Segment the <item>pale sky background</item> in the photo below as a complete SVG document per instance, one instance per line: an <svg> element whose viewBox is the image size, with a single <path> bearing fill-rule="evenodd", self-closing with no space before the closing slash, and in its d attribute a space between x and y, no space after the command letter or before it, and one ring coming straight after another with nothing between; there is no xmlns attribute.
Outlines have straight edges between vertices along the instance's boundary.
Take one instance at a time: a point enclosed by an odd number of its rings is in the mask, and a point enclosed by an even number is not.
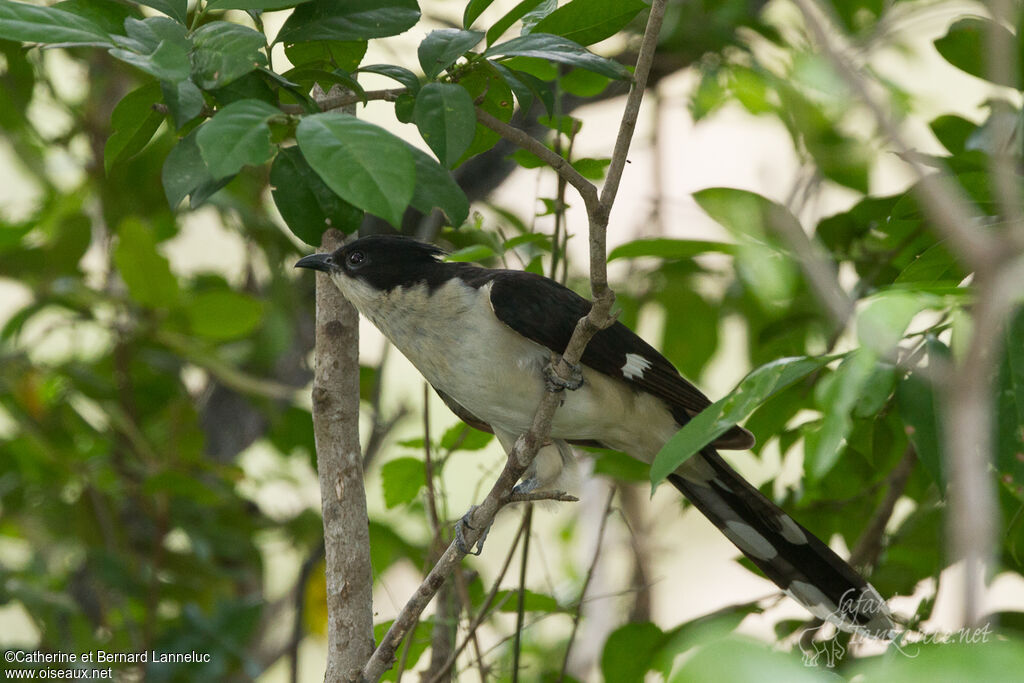
<svg viewBox="0 0 1024 683"><path fill-rule="evenodd" d="M775 119L753 117L737 107L727 107L695 125L687 111L688 96L698 79L693 72L683 72L659 84L660 154L652 148L653 98L646 99L609 229L609 248L636 238L656 235L657 226L646 223L654 202L654 164L660 164L662 221L667 236L725 240L727 234L697 207L690 193L707 187L727 186L751 190L785 202L798 176L798 162L785 129ZM662 486L648 504L644 486L639 492L647 523L657 529L653 537L654 619L663 629L724 606L778 593L774 586L732 562L739 552L693 508L681 514L676 491ZM967 5L945 5L915 14L901 26L905 50L886 49L871 56L871 65L914 95L919 123L949 112L980 121L989 86L945 64L930 44ZM574 565L577 576L586 572L608 488L603 480L584 481L580 504L547 507L534 516L533 560L528 585L572 603L577 585L563 578L565 566ZM319 507L317 477L302 459L284 459L263 443L257 443L240 458L249 478L241 485L268 513L289 516L306 506ZM212 209L182 216L182 234L160 246L177 274L216 270L240 283L244 243L238 232L221 225ZM458 455L444 471L451 516L457 517L482 496L498 472L503 457L495 442L486 452ZM721 348L703 376L693 378L713 400L724 394L749 370L742 359L742 328L736 321L722 320ZM631 550L621 517L613 514L590 595L613 595L627 584ZM579 156L609 156L624 101L620 97L573 112L585 122L575 148ZM27 216L39 196L6 146L0 143L0 215L12 220ZM532 198L553 194L554 175L536 170L518 170L490 199L528 219ZM386 373L385 414L407 404L416 415L423 398L423 380L400 354L392 351ZM418 584L419 574L404 562L384 573L374 597L377 622L390 618ZM435 25L424 20L404 35L372 43L364 63L395 62L419 72L415 47ZM615 599L588 601L578 654L599 652L604 635L624 620ZM267 539L268 599L290 587L300 558L283 539ZM484 567L485 582L496 573L519 522L519 511L507 510L500 516L476 565ZM378 476L373 472L366 478L370 512L414 538L423 532L415 520L402 520L402 509L384 509ZM775 447L758 460L748 453L725 453L726 457L757 485L780 469L783 459ZM905 187L909 179L896 157L882 155L871 176L872 191L890 193ZM857 200L855 193L828 185L801 220L812 226L817 217L841 211ZM765 615L748 617L739 630L772 639L771 624L780 617L807 617L803 609L787 598ZM425 149L414 126L395 122L391 104L372 103L357 113ZM586 263L586 220L581 201L570 195L571 262L582 268ZM1024 582L1019 577L997 579L990 594L991 603L1024 611ZM302 645L303 680L322 680L325 643L308 637ZM85 79L77 78L77 67L56 50L45 57L61 78L61 91L74 95ZM0 278L0 324L29 297L19 286ZM56 154L49 160L65 187L74 187L81 175L81 160ZM384 347L382 336L365 320L361 326L361 352L366 362L375 362ZM424 15L459 20L465 3L422 0ZM57 132L68 124L54 107L36 104L35 121ZM906 132L919 152L940 152L940 147L923 124ZM933 627L949 628L957 611L954 597L940 596ZM457 421L438 399L431 402L432 432L438 434ZM536 636L565 637L568 618L551 617L534 626ZM1 632L22 633L24 619L9 608L0 611ZM558 537L559 530L579 514L578 543L568 548ZM477 24L486 25L515 4L514 0L497 0ZM66 341L51 340L35 352L40 360L67 351ZM640 332L653 336L661 322L655 310L642 315ZM391 441L422 434L418 419L406 420ZM259 680L269 683L287 680L287 668L282 661ZM366 89L394 86L390 80L370 74L362 82ZM796 11L786 2L774 2L768 10L780 18ZM784 480L792 481L800 460L787 457ZM287 12L266 15L267 30L280 26ZM896 598L896 611L912 609L913 600ZM281 70L286 58L278 45L274 66ZM386 448L381 457L409 454L398 448ZM483 644L495 643L494 632L484 631ZM714 267L730 268L729 260L718 260Z"/></svg>

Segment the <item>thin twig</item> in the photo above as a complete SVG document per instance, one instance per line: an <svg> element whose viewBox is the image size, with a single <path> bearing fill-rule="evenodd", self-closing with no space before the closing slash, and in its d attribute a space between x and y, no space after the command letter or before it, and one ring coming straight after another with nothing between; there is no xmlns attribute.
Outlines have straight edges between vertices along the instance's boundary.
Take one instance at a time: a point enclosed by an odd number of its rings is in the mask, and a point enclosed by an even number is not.
<svg viewBox="0 0 1024 683"><path fill-rule="evenodd" d="M848 559L849 564L853 566L868 569L874 566L882 550L884 533L893 513L896 503L903 494L917 459L916 451L913 446L908 444L902 458L887 478L888 488L882 501L876 509L869 523L861 534Z"/></svg>
<svg viewBox="0 0 1024 683"><path fill-rule="evenodd" d="M506 499L506 503L530 502L541 501L572 502L579 502L578 498L570 494L560 491L536 491L528 493L512 493Z"/></svg>
<svg viewBox="0 0 1024 683"><path fill-rule="evenodd" d="M597 209L599 199L596 186L580 174L567 159L557 154L542 143L525 132L504 122L482 109L477 108L477 120L486 127L497 133L507 140L538 157L547 164L577 190L589 212Z"/></svg>
<svg viewBox="0 0 1024 683"><path fill-rule="evenodd" d="M364 97L350 91L344 91L343 94L332 95L316 100L322 112L345 108L360 103L364 103ZM365 101L385 101L394 102L398 97L406 92L405 88L365 91ZM296 104L284 104L279 107L285 114L301 115L307 113L306 107Z"/></svg>
<svg viewBox="0 0 1024 683"><path fill-rule="evenodd" d="M616 491L616 487L613 486L610 491L599 526L593 556L582 586L576 610L573 616L573 623L569 639L567 643L559 676L558 682L563 681L566 674L571 653L582 615L582 609L586 594L594 574L599 559L607 521L609 516Z"/></svg>
<svg viewBox="0 0 1024 683"><path fill-rule="evenodd" d="M872 94L861 71L836 49L820 17L822 13L814 0L795 0L807 25L822 51L854 93L868 109L880 130L896 148L897 153L906 161L916 177L915 190L934 225L950 242L955 252L973 269L981 269L999 258L999 249L989 236L977 230L978 218L969 211L970 203L958 185L948 179L948 174L934 174L915 160L913 152L896 123Z"/></svg>
<svg viewBox="0 0 1024 683"><path fill-rule="evenodd" d="M292 637L287 647L290 664L290 671L291 683L299 683L299 646L304 636L304 615L306 592L306 587L313 570L319 562L323 560L325 552L325 545L321 542L302 564L296 583L294 598L294 617Z"/></svg>
<svg viewBox="0 0 1024 683"><path fill-rule="evenodd" d="M489 613L499 591L502 582L510 566L520 540L525 532L526 524L526 518L524 517L511 543L503 564L478 614L472 619L468 628L468 635L450 656L444 667L430 683L439 683L442 675L448 672L454 664L456 659L466 647Z"/></svg>
<svg viewBox="0 0 1024 683"><path fill-rule="evenodd" d="M461 603L464 607L468 617L472 602L470 596L463 566L459 565L454 573L456 589ZM481 683L487 683L488 678L487 669L482 657L482 652L476 629L467 634L467 640L472 643ZM447 673L454 659L454 652L450 652L442 670ZM434 679L430 679L430 683L434 680L439 680L444 674L440 672Z"/></svg>
<svg viewBox="0 0 1024 683"><path fill-rule="evenodd" d="M512 683L518 683L520 671L521 647L525 616L526 576L528 564L530 540L531 536L533 505L528 505L524 512L523 521L524 531L520 561L519 586L517 598L516 623L514 634L513 647Z"/></svg>

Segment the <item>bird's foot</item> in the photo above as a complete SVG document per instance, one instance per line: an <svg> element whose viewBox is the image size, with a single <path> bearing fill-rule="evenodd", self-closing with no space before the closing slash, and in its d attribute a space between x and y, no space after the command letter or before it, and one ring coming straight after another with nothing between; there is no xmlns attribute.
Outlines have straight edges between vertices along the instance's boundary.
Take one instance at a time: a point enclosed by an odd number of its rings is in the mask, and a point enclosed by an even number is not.
<svg viewBox="0 0 1024 683"><path fill-rule="evenodd" d="M552 363L548 363L544 369L546 388L550 393L556 393L566 389L573 391L578 389L583 386L584 380L582 370L580 364L572 364L570 367L570 378L564 379L557 374Z"/></svg>
<svg viewBox="0 0 1024 683"><path fill-rule="evenodd" d="M480 555L485 541L490 529L490 525L485 529L479 538L473 546L467 545L465 537L465 529L474 530L469 520L478 506L473 505L467 512L455 525L455 537L457 549L464 555Z"/></svg>
<svg viewBox="0 0 1024 683"><path fill-rule="evenodd" d="M513 495L523 495L531 493L540 487L540 482L535 476L531 476L523 480L513 487L512 492Z"/></svg>

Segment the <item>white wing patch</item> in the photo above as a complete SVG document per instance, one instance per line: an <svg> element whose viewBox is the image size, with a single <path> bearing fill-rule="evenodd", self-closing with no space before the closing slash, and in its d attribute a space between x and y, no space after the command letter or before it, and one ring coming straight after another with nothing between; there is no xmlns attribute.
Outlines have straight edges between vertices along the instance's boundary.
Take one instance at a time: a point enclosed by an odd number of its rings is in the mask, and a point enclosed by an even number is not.
<svg viewBox="0 0 1024 683"><path fill-rule="evenodd" d="M628 379L635 379L642 378L645 371L651 367L652 363L641 355L632 353L627 353L625 357L626 361L621 370L622 374Z"/></svg>
<svg viewBox="0 0 1024 683"><path fill-rule="evenodd" d="M743 550L765 561L771 560L777 556L778 551L772 544L751 526L739 520L729 520L722 529L723 533Z"/></svg>

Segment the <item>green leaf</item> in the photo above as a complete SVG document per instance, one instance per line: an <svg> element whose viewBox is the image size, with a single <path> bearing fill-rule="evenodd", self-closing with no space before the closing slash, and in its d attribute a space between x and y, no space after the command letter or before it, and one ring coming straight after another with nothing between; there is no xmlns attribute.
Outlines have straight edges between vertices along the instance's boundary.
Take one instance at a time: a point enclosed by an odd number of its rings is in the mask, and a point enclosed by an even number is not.
<svg viewBox="0 0 1024 683"><path fill-rule="evenodd" d="M917 373L911 373L897 384L895 395L897 407L905 425L906 434L915 449L919 460L925 469L938 486L940 493L944 494L946 485L945 467L941 450L942 428L942 419L934 390L930 381ZM949 349L939 341L929 340L927 347L929 358L949 361Z"/></svg>
<svg viewBox="0 0 1024 683"><path fill-rule="evenodd" d="M631 78L630 72L618 62L593 54L580 45L563 37L540 33L531 33L494 46L487 50L485 57L512 57L517 56L534 57L588 70L614 79L627 80Z"/></svg>
<svg viewBox="0 0 1024 683"><path fill-rule="evenodd" d="M563 36L581 45L586 46L599 42L619 32L640 12L649 6L641 0L571 0L538 22L530 33L545 33Z"/></svg>
<svg viewBox="0 0 1024 683"><path fill-rule="evenodd" d="M559 84L564 92L586 98L595 97L603 92L611 81L605 76L581 69L574 69L566 74L559 77Z"/></svg>
<svg viewBox="0 0 1024 683"><path fill-rule="evenodd" d="M321 244L323 231L333 227L349 235L358 229L363 217L363 212L345 201L331 190L309 165L297 146L280 150L274 161L269 178L275 203L284 220L293 233L304 242L315 247Z"/></svg>
<svg viewBox="0 0 1024 683"><path fill-rule="evenodd" d="M333 0L314 0L298 7L286 21L278 34L277 42L292 43L320 40L354 41L385 37L400 34L415 25L421 16L416 0L347 0L340 2Z"/></svg>
<svg viewBox="0 0 1024 683"><path fill-rule="evenodd" d="M624 258L654 257L673 260L690 259L700 254L711 253L736 254L736 245L712 241L665 238L645 238L626 243L614 248L608 256L608 261Z"/></svg>
<svg viewBox="0 0 1024 683"><path fill-rule="evenodd" d="M554 613L566 611L558 605L558 601L554 597L526 589L523 593L523 609L527 612L535 612ZM518 613L519 590L500 590L495 595L494 604L498 606L498 611L504 613Z"/></svg>
<svg viewBox="0 0 1024 683"><path fill-rule="evenodd" d="M402 216L413 197L416 181L416 166L406 144L384 129L346 114L324 113L304 117L297 127L296 136L300 149L310 165L331 189L349 203L381 217L396 227L400 225Z"/></svg>
<svg viewBox="0 0 1024 683"><path fill-rule="evenodd" d="M648 622L637 622L623 625L611 633L605 643L601 658L601 671L605 681L620 683L642 683L646 674L653 666L653 658L661 645L665 635L655 624Z"/></svg>
<svg viewBox="0 0 1024 683"><path fill-rule="evenodd" d="M418 47L418 58L425 75L429 79L433 79L442 71L449 68L458 58L478 44L484 35L482 32L456 29L438 29L428 34Z"/></svg>
<svg viewBox="0 0 1024 683"><path fill-rule="evenodd" d="M810 153L824 176L832 181L867 195L870 165L873 160L873 153L870 145L852 136L837 125L838 112L830 112L819 102L810 99L801 91L787 82L782 82L776 87L790 132Z"/></svg>
<svg viewBox="0 0 1024 683"><path fill-rule="evenodd" d="M572 162L572 166L584 177L590 180L597 181L603 179L610 164L610 158L581 158Z"/></svg>
<svg viewBox="0 0 1024 683"><path fill-rule="evenodd" d="M499 38L517 21L540 4L544 0L522 0L504 15L487 30L486 35L486 43L489 47Z"/></svg>
<svg viewBox="0 0 1024 683"><path fill-rule="evenodd" d="M192 195L190 204L193 209L215 192L229 182L230 178L215 180L207 167L196 142L197 130L193 130L190 134L181 140L169 153L163 165L162 178L165 194L172 209L176 208L185 196Z"/></svg>
<svg viewBox="0 0 1024 683"><path fill-rule="evenodd" d="M511 69L501 62L491 62L515 94L521 110L528 112L535 97L544 104L546 112L551 116L555 110L554 101L554 88L552 83L548 83L528 73ZM571 73L590 73L580 70L575 70ZM606 83L611 82L600 76Z"/></svg>
<svg viewBox="0 0 1024 683"><path fill-rule="evenodd" d="M899 273L894 282L898 284L913 283L923 285L933 284L943 281L957 283L964 278L959 264L943 243L937 243L917 256Z"/></svg>
<svg viewBox="0 0 1024 683"><path fill-rule="evenodd" d="M693 194L694 198L705 212L729 231L739 242L736 253L736 266L741 279L766 311L783 309L788 305L798 286L800 275L793 259L778 242L774 233L783 230L802 230L797 220L789 210L755 193L729 188L709 188Z"/></svg>
<svg viewBox="0 0 1024 683"><path fill-rule="evenodd" d="M261 69L257 69L235 80L223 87L212 90L209 93L215 101L216 107L220 109L237 101L249 99L261 100L273 106L278 106L279 102L278 92L270 85L270 80L275 80Z"/></svg>
<svg viewBox="0 0 1024 683"><path fill-rule="evenodd" d="M211 0L208 4L209 9L216 10L226 10L230 9L245 10L258 10L265 11L282 9L294 7L310 1L311 0Z"/></svg>
<svg viewBox="0 0 1024 683"><path fill-rule="evenodd" d="M418 77L411 71L400 66L385 64L379 64L360 67L359 71L362 72L374 73L386 76L395 80L407 88L409 94L416 95L420 89L420 82Z"/></svg>
<svg viewBox="0 0 1024 683"><path fill-rule="evenodd" d="M365 105L368 100L364 89L352 76L340 69L329 71L318 69L302 68L304 69L292 69L284 73L284 77L311 90L313 83L319 84L327 93L333 85L339 85L360 97Z"/></svg>
<svg viewBox="0 0 1024 683"><path fill-rule="evenodd" d="M967 17L957 21L950 26L945 36L935 40L934 45L945 60L962 71L981 79L991 80L986 61L987 47L991 32L996 31L1002 33L1001 40L1003 44L1016 46L1020 37L1016 37L1000 23L982 17ZM1017 89L1020 80L1022 63L1019 55L1015 67L1016 77L1007 82L998 82L997 84Z"/></svg>
<svg viewBox="0 0 1024 683"><path fill-rule="evenodd" d="M877 358L869 349L862 348L852 352L844 359L835 372L819 385L822 390L818 403L824 416L821 429L808 439L805 454L804 470L811 481L817 481L828 473L845 450L847 438L853 427L851 414L876 366Z"/></svg>
<svg viewBox="0 0 1024 683"><path fill-rule="evenodd" d="M195 47L192 55L193 71L196 82L202 89L212 89L221 87L259 67L267 64L266 57L262 51L266 44L263 34L242 25L228 22L218 21L202 25L192 36Z"/></svg>
<svg viewBox="0 0 1024 683"><path fill-rule="evenodd" d="M629 482L643 482L649 480L649 466L643 462L618 451L602 450L595 453L593 473L597 475L602 475Z"/></svg>
<svg viewBox="0 0 1024 683"><path fill-rule="evenodd" d="M426 215L435 207L440 209L447 217L452 226L458 227L467 219L469 212L469 202L464 192L455 181L449 171L443 167L428 154L412 145L408 145L415 167L415 189L409 204Z"/></svg>
<svg viewBox="0 0 1024 683"><path fill-rule="evenodd" d="M664 288L656 294L655 299L665 313L665 324L660 346L661 350L684 375L698 377L718 347L719 308L704 298L693 286L692 277L688 274L678 274L681 269L669 263L669 267L663 267L652 273L653 279L664 281Z"/></svg>
<svg viewBox="0 0 1024 683"><path fill-rule="evenodd" d="M495 0L470 0L465 7L463 18L463 27L468 30L476 20Z"/></svg>
<svg viewBox="0 0 1024 683"><path fill-rule="evenodd" d="M893 656L870 657L855 661L849 671L850 679L870 683L916 683L921 681L948 682L981 682L1007 680L1007 672L1024 670L1024 643L1014 638L1004 639L994 633L992 624L988 623L975 628L965 628L947 633L937 632L938 638L932 638L923 643L911 642L902 644L900 653L893 652ZM1015 678L1016 674L1010 674L1009 679ZM736 678L719 680L741 680ZM773 680L790 680L781 678Z"/></svg>
<svg viewBox="0 0 1024 683"><path fill-rule="evenodd" d="M159 11L182 24L185 24L187 20L187 0L131 0L134 2L150 7Z"/></svg>
<svg viewBox="0 0 1024 683"><path fill-rule="evenodd" d="M4 0L0 0L0 38L21 42L49 44L56 43L67 43L107 47L111 44L111 38L100 26L85 17L53 7L48 7Z"/></svg>
<svg viewBox="0 0 1024 683"><path fill-rule="evenodd" d="M423 139L435 153L443 166L452 167L471 145L475 134L476 117L472 98L464 88L458 85L441 83L431 83L424 86L416 98L414 113L414 120Z"/></svg>
<svg viewBox="0 0 1024 683"><path fill-rule="evenodd" d="M271 143L271 131L267 121L282 114L278 109L260 100L248 99L234 102L221 109L211 120L199 127L196 140L207 167L214 178L219 179L236 174L246 165L256 166L264 163L273 156L275 148Z"/></svg>
<svg viewBox="0 0 1024 683"><path fill-rule="evenodd" d="M542 0L540 4L522 16L522 22L521 35L525 35L531 33L538 22L556 10L558 6L558 0Z"/></svg>
<svg viewBox="0 0 1024 683"><path fill-rule="evenodd" d="M789 683L825 683L836 680L835 674L814 666L806 666L798 655L771 650L767 644L746 638L734 636L707 642L685 661L672 679L672 683L681 683L685 681L785 681Z"/></svg>
<svg viewBox="0 0 1024 683"><path fill-rule="evenodd" d="M104 149L104 170L109 174L111 167L138 154L148 143L165 117L152 106L162 98L160 84L152 81L132 91L123 97L114 109L111 116L111 127L113 132L106 142Z"/></svg>
<svg viewBox="0 0 1024 683"><path fill-rule="evenodd" d="M450 450L472 451L484 449L493 439L495 435L478 430L460 422L447 429L443 435L439 444L442 449Z"/></svg>
<svg viewBox="0 0 1024 683"><path fill-rule="evenodd" d="M953 115L944 115L938 117L929 123L932 132L942 145L951 153L955 155L965 153L967 141L977 128L975 123L959 116Z"/></svg>
<svg viewBox="0 0 1024 683"><path fill-rule="evenodd" d="M491 247L481 244L477 244L462 248L445 256L444 260L448 262L476 262L483 261L495 257L495 252Z"/></svg>
<svg viewBox="0 0 1024 683"><path fill-rule="evenodd" d="M355 71L358 67L367 50L368 44L366 40L350 41L334 41L327 40L292 44L285 47L285 54L294 67L299 68L341 69L349 73Z"/></svg>
<svg viewBox="0 0 1024 683"><path fill-rule="evenodd" d="M1001 482L1011 493L1024 501L1024 309L1019 309L1007 325L1004 335L1004 347L997 385L999 392L996 404L997 412L996 466Z"/></svg>
<svg viewBox="0 0 1024 683"><path fill-rule="evenodd" d="M397 120L403 123L413 123L416 98L407 92L401 94L395 99L394 106L395 116Z"/></svg>
<svg viewBox="0 0 1024 683"><path fill-rule="evenodd" d="M460 85L466 89L477 106L504 122L510 121L514 111L514 103L512 91L493 64L485 61L478 63L461 76ZM473 142L458 163L462 162L493 147L500 138L498 134L477 122Z"/></svg>
<svg viewBox="0 0 1024 683"><path fill-rule="evenodd" d="M783 389L834 360L838 356L808 357L781 358L759 367L748 374L732 392L702 411L674 435L661 449L652 463L650 475L652 489L690 457L746 417L769 398Z"/></svg>
<svg viewBox="0 0 1024 683"><path fill-rule="evenodd" d="M773 92L769 85L770 77L761 70L732 65L728 72L728 83L731 93L747 111L755 115L767 114L776 110L772 96Z"/></svg>
<svg viewBox="0 0 1024 683"><path fill-rule="evenodd" d="M143 20L129 18L124 21L127 38L116 36L112 37L119 46L108 51L111 55L144 71L163 81L174 82L188 79L192 68L189 56L192 45L183 25L167 17L149 17Z"/></svg>
<svg viewBox="0 0 1024 683"><path fill-rule="evenodd" d="M905 331L913 318L927 306L925 299L913 292L896 290L882 292L869 298L868 302L857 314L856 326L858 339L862 345L873 349L882 356L891 353L902 339Z"/></svg>
<svg viewBox="0 0 1024 683"><path fill-rule="evenodd" d="M139 13L135 7L112 0L60 0L51 6L56 9L68 12L93 22L105 33L113 39L115 35L119 36L124 33L124 23L127 18L138 18Z"/></svg>
<svg viewBox="0 0 1024 683"><path fill-rule="evenodd" d="M376 521L370 520L369 525L371 562L375 572L382 572L395 563L401 560L409 560L417 564L425 554L425 550L407 541L392 529ZM380 642L379 638L384 635L381 631L377 642ZM421 620L420 625L424 624Z"/></svg>
<svg viewBox="0 0 1024 683"><path fill-rule="evenodd" d="M263 303L249 296L231 290L223 289L201 293L190 300L185 310L192 332L199 336L218 341L233 339L249 335L260 323L263 316Z"/></svg>
<svg viewBox="0 0 1024 683"><path fill-rule="evenodd" d="M172 82L162 81L160 85L164 100L170 111L175 126L178 130L201 113L205 103L202 92L189 78Z"/></svg>
<svg viewBox="0 0 1024 683"><path fill-rule="evenodd" d="M178 283L171 271L167 259L157 251L154 237L151 230L137 219L130 219L123 222L118 229L118 243L114 250L113 259L132 299L141 305L153 308L166 308L175 304L179 296Z"/></svg>
<svg viewBox="0 0 1024 683"><path fill-rule="evenodd" d="M385 504L388 509L413 501L426 483L424 462L416 458L408 457L403 457L390 460L381 466L381 480Z"/></svg>

